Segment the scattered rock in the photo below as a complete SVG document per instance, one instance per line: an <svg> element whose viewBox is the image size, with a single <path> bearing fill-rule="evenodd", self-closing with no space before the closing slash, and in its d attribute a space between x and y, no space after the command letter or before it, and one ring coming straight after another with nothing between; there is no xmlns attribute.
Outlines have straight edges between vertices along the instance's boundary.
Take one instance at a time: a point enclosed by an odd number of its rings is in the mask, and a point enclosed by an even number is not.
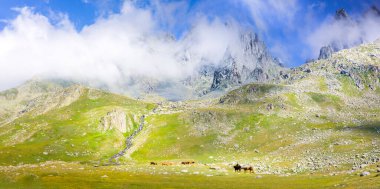
<svg viewBox="0 0 380 189"><path fill-rule="evenodd" d="M267 109L268 111L273 109L274 107L275 106L271 103L267 105Z"/></svg>
<svg viewBox="0 0 380 189"><path fill-rule="evenodd" d="M210 166L210 169L215 170L220 170L221 168L216 166L212 166L211 168Z"/></svg>
<svg viewBox="0 0 380 189"><path fill-rule="evenodd" d="M345 75L347 75L348 77L349 73L349 72L345 70L341 70L340 73L340 74Z"/></svg>
<svg viewBox="0 0 380 189"><path fill-rule="evenodd" d="M366 171L361 173L360 172L360 176L366 176L370 175L370 172Z"/></svg>

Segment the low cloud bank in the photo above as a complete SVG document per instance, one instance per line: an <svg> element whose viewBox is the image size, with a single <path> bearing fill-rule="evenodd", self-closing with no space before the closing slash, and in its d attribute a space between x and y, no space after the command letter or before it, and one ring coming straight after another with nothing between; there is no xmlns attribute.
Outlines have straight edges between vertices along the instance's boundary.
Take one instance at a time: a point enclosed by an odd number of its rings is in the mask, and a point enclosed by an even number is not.
<svg viewBox="0 0 380 189"><path fill-rule="evenodd" d="M55 14L54 20L38 13L27 7L16 9L20 13L15 19L8 21L6 26L0 33L0 89L5 89L21 83L35 76L41 75L48 77L68 78L79 81L93 83L100 82L112 88L117 88L124 84L131 76L146 76L161 80L170 79L180 79L189 75L201 65L202 61L196 61L197 57L217 63L223 56L225 49L238 39L237 25L233 23L229 26L217 19L210 20L201 17L194 21L194 25L189 34L181 40L176 40L159 28L159 21L154 18L150 9L137 8L127 0L119 13L112 14L105 18L99 18L94 24L84 27L81 31L77 31L72 23L65 14ZM193 60L185 64L181 63L186 53L191 53Z"/></svg>

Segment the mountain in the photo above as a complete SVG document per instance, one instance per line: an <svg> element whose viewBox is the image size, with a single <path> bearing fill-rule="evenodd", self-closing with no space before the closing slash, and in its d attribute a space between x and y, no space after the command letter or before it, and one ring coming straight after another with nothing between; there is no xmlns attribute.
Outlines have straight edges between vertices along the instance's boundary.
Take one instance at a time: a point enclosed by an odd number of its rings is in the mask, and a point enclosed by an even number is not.
<svg viewBox="0 0 380 189"><path fill-rule="evenodd" d="M1 150L0 161L3 165L12 165L22 163L35 163L48 160L81 161L97 163L107 163L115 154L122 153L114 161L121 163L133 160L139 162L193 159L199 162L251 162L259 173L280 174L290 172L296 173L306 171L325 170L332 166L342 169L358 169L361 164L369 165L380 160L377 151L380 142L377 138L379 129L380 77L380 41L336 52L330 58L312 62L282 73L282 77L274 83L253 83L244 85L244 73L231 69L240 74L241 83L234 83L242 86L228 92L220 98L173 102L165 101L153 104L102 91L73 84L64 86L49 82L31 81L17 88L2 92L2 97L15 100L7 109L14 107L15 116L0 125ZM231 81L237 74L223 81ZM212 68L212 73L219 69Z"/></svg>
<svg viewBox="0 0 380 189"><path fill-rule="evenodd" d="M225 50L223 58L217 63L210 62L206 65L202 66L197 73L190 77L185 82L186 86L190 88L196 85L195 89L197 96L202 96L211 93L221 91L225 91L235 87L241 86L250 82L274 82L280 75L281 71L286 70L279 61L271 56L266 47L263 41L259 39L258 35L250 31L243 30L239 34L239 39L235 48L229 47ZM185 64L193 60L187 58ZM204 57L199 60L205 61Z"/></svg>
<svg viewBox="0 0 380 189"><path fill-rule="evenodd" d="M240 44L243 50L243 51L233 54L230 52L226 51L226 55L220 68L216 69L213 76L213 82L211 86L211 90L229 88L227 87L236 86L252 82L267 82L273 80L279 76L280 70L284 69L279 62L276 61L268 52L264 43L260 41L257 35L251 32L247 32L240 35Z"/></svg>
<svg viewBox="0 0 380 189"><path fill-rule="evenodd" d="M334 40L329 43L331 44L327 44L320 49L320 53L318 59L325 59L330 57L332 53L332 52L336 52L340 50L348 48L354 46L356 46L363 43L362 39L357 40L352 43L351 41L347 41L339 39ZM357 27L358 23L351 18L348 14L345 9L341 8L343 9L338 9L335 13L334 20L332 24L333 25L335 25L339 27Z"/></svg>
<svg viewBox="0 0 380 189"><path fill-rule="evenodd" d="M371 34L358 34L367 32L360 30L364 27L371 28L376 25L375 23L379 22L380 18L380 12L378 8L374 5L373 5L358 18L354 19L347 13L345 9L338 9L335 13L334 20L330 23L332 31L339 29L343 31L348 30L346 33L341 34L345 36L338 39L333 39L327 44L320 48L320 53L318 59L325 59L330 57L332 52L336 52L340 50L349 48L354 47L369 41L366 41L369 36L365 37L365 35L373 35Z"/></svg>
<svg viewBox="0 0 380 189"><path fill-rule="evenodd" d="M251 174L235 173L231 167L237 163L251 165L255 171L256 178L279 179L293 187L295 179L307 180L316 179L317 186L331 186L343 183L349 187L378 186L376 167L380 162L379 148L380 116L380 40L332 53L330 58L313 61L296 68L281 71L279 78L272 82L264 82L275 77L258 60L254 60L256 64L248 69L255 70L260 66L268 77L258 78L259 74L254 77L248 71L245 75L239 68L239 62L230 60L240 56L227 56L230 64L228 76L222 78L219 87L232 85L237 86L219 96L185 101L169 101L161 100L157 103L151 103L104 91L75 84L58 81L34 79L16 88L1 92L0 115L0 187L13 188L24 183L72 183L64 179L75 180L74 185L92 182L99 183L99 178L103 182L122 183L121 187L125 187L125 182L134 182L144 183L155 178L166 179L186 178L197 179L207 178L207 183L213 178L232 179L254 180ZM220 68L211 66L203 68L205 78L212 78ZM264 81L243 84L249 80ZM186 162L196 162L188 166ZM36 187L41 185L26 185Z"/></svg>
<svg viewBox="0 0 380 189"><path fill-rule="evenodd" d="M129 78L121 91L129 95L136 97L144 98L147 94L160 96L173 101L200 98L206 98L212 96L217 96L226 91L232 88L244 85L250 82L273 82L280 77L280 72L286 70L278 60L272 57L265 45L254 32L248 29L239 28L239 30L233 38L237 40L230 40L222 50L224 55L219 59L211 59L207 53L201 52L194 46L194 35L191 31L184 37L181 48L178 49L175 55L179 65L188 66L197 65L187 77L162 80L154 77L140 76ZM226 30L231 29L229 25L226 25ZM173 37L166 40L175 40Z"/></svg>
<svg viewBox="0 0 380 189"><path fill-rule="evenodd" d="M258 173L269 174L301 173L308 172L314 173L339 171L349 174L359 173L368 170L380 161L378 150L380 143L378 139L379 128L380 78L380 41L367 44L333 53L330 58L311 62L283 73L284 77L277 83L253 83L231 90L221 97L211 101L187 102L174 103L170 106L165 107L159 106L156 112L147 118L149 123L145 133L137 136L135 140L136 145L127 153L125 158L143 162L148 160L155 161L181 160L190 159L204 163L221 165L228 162L250 163Z"/></svg>

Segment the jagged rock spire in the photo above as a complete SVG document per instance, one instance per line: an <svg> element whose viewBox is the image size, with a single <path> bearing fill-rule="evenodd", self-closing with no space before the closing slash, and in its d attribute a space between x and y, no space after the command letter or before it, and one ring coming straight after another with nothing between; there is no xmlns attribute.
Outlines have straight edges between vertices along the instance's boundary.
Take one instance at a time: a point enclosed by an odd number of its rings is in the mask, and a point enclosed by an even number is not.
<svg viewBox="0 0 380 189"><path fill-rule="evenodd" d="M340 8L342 9L338 9L336 12L335 17L336 20L344 20L349 18L349 17L346 11L344 10L346 9Z"/></svg>

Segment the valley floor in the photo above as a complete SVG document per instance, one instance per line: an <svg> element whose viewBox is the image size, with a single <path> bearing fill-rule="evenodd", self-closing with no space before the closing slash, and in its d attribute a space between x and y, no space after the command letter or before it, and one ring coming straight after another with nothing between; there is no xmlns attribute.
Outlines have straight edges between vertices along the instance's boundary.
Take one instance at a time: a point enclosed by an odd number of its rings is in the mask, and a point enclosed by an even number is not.
<svg viewBox="0 0 380 189"><path fill-rule="evenodd" d="M345 171L330 173L324 172L312 173L305 173L290 175L270 175L243 173L235 173L230 166L217 165L215 169L210 169L209 165L198 164L192 165L174 165L170 166L139 164L131 164L115 166L102 166L98 167L76 163L56 162L45 162L47 163L13 166L4 166L0 167L0 188L151 188L258 188L380 188L380 174L373 170L369 176L360 176L360 171L352 172ZM367 169L378 169L374 166Z"/></svg>

